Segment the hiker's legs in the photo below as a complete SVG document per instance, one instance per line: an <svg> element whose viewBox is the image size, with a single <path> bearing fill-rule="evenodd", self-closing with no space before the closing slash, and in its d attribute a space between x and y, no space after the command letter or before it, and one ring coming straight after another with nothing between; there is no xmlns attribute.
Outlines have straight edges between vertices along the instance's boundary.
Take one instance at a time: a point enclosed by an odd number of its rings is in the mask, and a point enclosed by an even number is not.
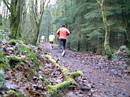
<svg viewBox="0 0 130 97"><path fill-rule="evenodd" d="M62 56L66 55L65 54L65 49L66 43L66 39L62 39L62 44L63 42L62 47Z"/></svg>
<svg viewBox="0 0 130 97"><path fill-rule="evenodd" d="M52 53L53 53L53 41L49 41L49 52Z"/></svg>
<svg viewBox="0 0 130 97"><path fill-rule="evenodd" d="M59 39L59 47L61 51L63 47L63 43L62 39Z"/></svg>
<svg viewBox="0 0 130 97"><path fill-rule="evenodd" d="M65 50L66 43L66 39L61 40L63 41L63 50Z"/></svg>
<svg viewBox="0 0 130 97"><path fill-rule="evenodd" d="M62 51L62 56L66 55L65 54L65 49L66 43L66 39L60 39L60 48Z"/></svg>
<svg viewBox="0 0 130 97"><path fill-rule="evenodd" d="M53 41L50 42L52 49L53 47Z"/></svg>
<svg viewBox="0 0 130 97"><path fill-rule="evenodd" d="M66 40L67 39L60 39L60 49L62 49L62 51L65 50Z"/></svg>

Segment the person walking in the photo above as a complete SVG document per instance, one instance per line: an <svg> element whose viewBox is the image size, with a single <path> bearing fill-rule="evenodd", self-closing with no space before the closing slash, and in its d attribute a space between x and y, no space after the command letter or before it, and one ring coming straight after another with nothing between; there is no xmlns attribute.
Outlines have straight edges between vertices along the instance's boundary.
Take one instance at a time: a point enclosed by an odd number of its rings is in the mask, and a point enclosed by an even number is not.
<svg viewBox="0 0 130 97"><path fill-rule="evenodd" d="M52 49L53 48L53 44L55 39L55 36L52 32L49 36L50 49Z"/></svg>
<svg viewBox="0 0 130 97"><path fill-rule="evenodd" d="M62 56L66 55L65 54L65 50L66 42L67 38L70 33L70 32L66 27L66 25L62 25L57 31L56 33L57 33L59 39L60 45L61 50L62 48Z"/></svg>

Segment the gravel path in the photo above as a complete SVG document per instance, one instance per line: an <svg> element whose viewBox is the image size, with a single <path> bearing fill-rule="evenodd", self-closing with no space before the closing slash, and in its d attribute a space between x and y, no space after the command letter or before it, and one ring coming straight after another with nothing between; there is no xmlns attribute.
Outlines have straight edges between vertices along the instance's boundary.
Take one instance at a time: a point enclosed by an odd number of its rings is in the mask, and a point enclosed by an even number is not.
<svg viewBox="0 0 130 97"><path fill-rule="evenodd" d="M67 67L72 71L79 70L83 71L84 74L83 77L77 79L78 84L79 88L70 92L69 90L68 94L67 92L65 97L130 97L130 75L126 74L124 71L126 67L126 66L125 62L120 61L116 62L107 60L106 58L102 56L89 53L78 53L67 50L66 53L66 54L63 58L61 55L60 51L56 48L55 48L49 52L57 59L59 59L59 62L63 64L63 65ZM43 46L47 48L44 49L48 49L47 46Z"/></svg>

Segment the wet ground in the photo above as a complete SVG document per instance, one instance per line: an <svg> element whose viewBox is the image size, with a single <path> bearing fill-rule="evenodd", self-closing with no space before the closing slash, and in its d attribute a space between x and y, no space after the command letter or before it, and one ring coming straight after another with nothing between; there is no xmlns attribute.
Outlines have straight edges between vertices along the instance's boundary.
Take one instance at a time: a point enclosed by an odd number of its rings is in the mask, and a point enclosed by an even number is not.
<svg viewBox="0 0 130 97"><path fill-rule="evenodd" d="M26 59L24 63L22 63L14 68L7 70L5 76L6 81L5 85L8 89L12 88L17 90L24 94L25 96L30 97L49 97L48 94L47 85L50 84L54 85L55 84L63 82L64 78L64 76L61 72L59 68L56 67L50 62L45 57L45 53L51 53L54 58L60 63L72 71L80 70L83 72L83 76L77 78L76 80L77 84L76 87L73 87L69 89L62 91L60 91L60 95L56 96L59 97L130 97L130 75L126 70L128 65L125 61L117 60L112 61L108 60L105 56L94 54L90 52L86 52L82 53L70 51L71 50L66 50L66 53L64 57L61 56L61 52L55 44L54 49L50 49L50 45L48 43L40 46L44 49L37 52L39 61L41 65L40 64L40 69L37 73L35 70L36 69L32 62L25 57ZM6 47L5 53L10 55L10 53L15 55L16 53L15 48L13 53L9 52L13 50L12 47L9 46L9 47L5 45ZM0 93L4 94L5 90L7 89L1 88Z"/></svg>
<svg viewBox="0 0 130 97"><path fill-rule="evenodd" d="M61 71L60 68L57 67L50 61L45 57L45 52L44 52L40 50L36 47L32 46L30 46L31 51L30 52L26 54L20 55L18 49L15 49L14 46L7 44L2 44L1 49L2 49L1 52L2 53L5 55L3 56L1 55L0 59L4 56L3 60L1 62L1 63L6 61L4 61L4 58L8 58L6 55L11 56L15 56L15 58L10 60L8 59L8 63L4 64L6 68L7 64L10 64L10 67L6 69L2 68L1 70L0 68L0 97L22 97L24 96L20 96L16 95L16 91L21 93L25 96L24 97L50 97L49 93L48 92L48 85L54 85L60 83L64 81L64 76ZM20 60L16 59L16 57L21 56L19 57L24 59L22 60ZM9 92L9 91L13 91L14 92Z"/></svg>
<svg viewBox="0 0 130 97"><path fill-rule="evenodd" d="M41 47L49 51L55 58L57 60L72 71L79 70L83 71L84 75L81 77L77 79L77 86L79 86L75 89L64 93L65 95L65 97L130 97L130 74L129 74L125 72L127 67L127 66L126 62L122 61L113 61L107 60L107 58L103 56L90 53L91 52L80 53L74 52L67 50L66 49L66 54L63 58L61 55L61 54L60 50L56 47L55 47L52 49L51 50L48 44L46 44Z"/></svg>

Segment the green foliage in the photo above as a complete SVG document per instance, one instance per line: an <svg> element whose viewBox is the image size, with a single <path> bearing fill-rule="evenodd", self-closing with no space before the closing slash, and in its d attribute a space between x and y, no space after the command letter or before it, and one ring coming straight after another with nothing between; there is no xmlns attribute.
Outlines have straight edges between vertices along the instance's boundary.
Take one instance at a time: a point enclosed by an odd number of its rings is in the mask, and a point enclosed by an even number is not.
<svg viewBox="0 0 130 97"><path fill-rule="evenodd" d="M48 91L50 95L50 97L53 97L58 94L58 92L65 89L70 87L71 85L75 84L75 81L73 79L69 78L69 79L59 84L57 84L54 86L49 85L48 87Z"/></svg>
<svg viewBox="0 0 130 97"><path fill-rule="evenodd" d="M3 96L6 97L25 97L23 94L18 91L14 90L11 90L7 91L7 93Z"/></svg>
<svg viewBox="0 0 130 97"><path fill-rule="evenodd" d="M105 27L103 22L101 10L99 4L95 1L97 0L81 0L83 1L75 0L62 0L64 1L58 0L55 13L53 11L52 13L54 16L54 24L58 26L60 23L64 23L67 24L68 28L71 30L72 34L68 40L68 43L70 43L71 48L77 49L78 42L76 41L80 40L81 42L80 48L82 47L86 48L85 44L86 45L90 48L95 48L92 46L95 46L97 50L100 49L101 49L99 45L100 45L103 47L104 43L105 33ZM126 42L122 42L122 43L117 39L121 39L123 41L128 40L130 39L129 27L128 27L130 24L129 18L130 20L129 13L130 8L129 5L130 4L129 0L117 0L113 1L109 0L104 0L104 8L108 26L110 26L110 44L113 48L115 46L117 47L125 43ZM127 35L129 38L124 38L124 36L127 31ZM117 43L115 43L119 45L115 45L113 41L117 41ZM86 44L82 43L85 42L86 42ZM91 50L92 52L92 49L88 49ZM121 34L121 36L118 35ZM103 49L101 50L104 51Z"/></svg>
<svg viewBox="0 0 130 97"><path fill-rule="evenodd" d="M22 45L23 44L18 44L19 48L18 48L20 56L21 55L28 55L26 54L30 53L30 48L27 47Z"/></svg>
<svg viewBox="0 0 130 97"><path fill-rule="evenodd" d="M48 87L48 91L50 95L50 97L53 97L58 94L58 92L71 87L74 87L76 83L74 79L77 77L81 76L84 74L80 71L78 71L70 73L69 73L68 69L66 72L66 68L64 72L63 70L64 74L65 78L66 76L66 80L64 82L54 85L49 85ZM66 74L66 75L65 76L65 74Z"/></svg>
<svg viewBox="0 0 130 97"><path fill-rule="evenodd" d="M40 70L39 69L39 64L38 59L36 53L32 52L30 52L29 54L28 52L28 57L31 62L35 65L36 71Z"/></svg>
<svg viewBox="0 0 130 97"><path fill-rule="evenodd" d="M9 68L9 63L8 65L9 60L8 59L3 53L4 52L0 52L0 69L5 69Z"/></svg>
<svg viewBox="0 0 130 97"><path fill-rule="evenodd" d="M11 33L12 37L21 36L26 42L27 43L31 43L35 44L39 31L41 35L42 34L45 34L48 38L49 32L56 31L60 24L67 24L68 27L72 33L71 37L68 41L71 45L74 50L80 48L84 48L85 51L87 47L92 51L93 50L89 48L93 48L100 49L99 47L104 45L105 28L103 20L100 6L97 2L96 0L57 0L57 4L54 6L48 6L44 12L42 19L41 18L42 21L38 20L40 16L35 16L37 12L33 12L37 10L38 9L34 10L35 6L38 6L34 3L30 2L28 2L30 6L26 8L26 5L25 0L20 1L18 0L10 0L12 1L16 1L19 3L15 4L13 3L15 2L11 2L11 10L10 23ZM111 35L109 40L112 47L117 48L121 45L125 44L126 45L130 48L130 28L129 30L130 22L130 17L129 13L130 7L130 1L128 0L113 0L115 1L108 0L104 0L104 8L107 21L107 23L110 29L109 30ZM114 45L114 41L116 41L118 45ZM80 41L80 47L77 46ZM24 48L22 52L25 52ZM125 35L125 33L127 37L128 36L126 39ZM53 24L53 27L50 25ZM39 23L41 23L41 27L40 25ZM118 35L121 34L121 36ZM119 41L122 40L122 42ZM25 14L20 14L23 13ZM39 30L40 27L40 32Z"/></svg>
<svg viewBox="0 0 130 97"><path fill-rule="evenodd" d="M24 59L22 57L14 56L7 56L8 60L8 64L10 65L10 68L14 68L18 65L24 62Z"/></svg>
<svg viewBox="0 0 130 97"><path fill-rule="evenodd" d="M10 41L9 39L9 44L12 45L16 45L17 41L18 40L12 39Z"/></svg>

